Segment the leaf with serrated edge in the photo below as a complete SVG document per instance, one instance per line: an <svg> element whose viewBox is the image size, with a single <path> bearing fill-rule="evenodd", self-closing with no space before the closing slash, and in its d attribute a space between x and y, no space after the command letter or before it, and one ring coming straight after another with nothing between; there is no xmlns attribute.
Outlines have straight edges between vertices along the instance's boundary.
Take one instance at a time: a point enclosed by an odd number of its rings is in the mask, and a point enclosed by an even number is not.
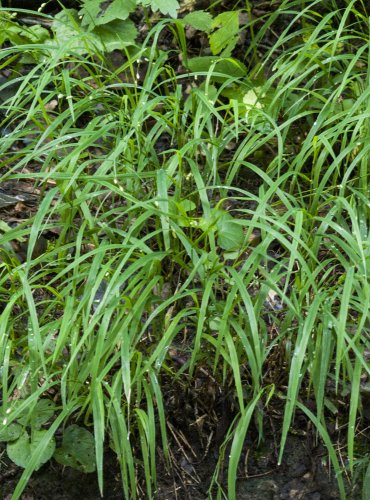
<svg viewBox="0 0 370 500"><path fill-rule="evenodd" d="M125 20L129 17L130 13L134 11L136 7L136 2L133 0L113 0L106 8L106 4L100 0L86 0L78 14L82 17L81 25L86 26L89 30L93 30L97 26L103 25L116 20Z"/></svg>
<svg viewBox="0 0 370 500"><path fill-rule="evenodd" d="M213 22L213 28L218 28L209 36L210 47L214 55L219 54L222 50L226 49L227 53L223 53L223 56L228 57L235 46L239 35L239 11L232 11L230 12L224 12L216 17Z"/></svg>
<svg viewBox="0 0 370 500"><path fill-rule="evenodd" d="M173 18L177 18L177 10L180 6L177 0L153 0L149 3L153 11L154 12L158 10L164 15L169 15Z"/></svg>

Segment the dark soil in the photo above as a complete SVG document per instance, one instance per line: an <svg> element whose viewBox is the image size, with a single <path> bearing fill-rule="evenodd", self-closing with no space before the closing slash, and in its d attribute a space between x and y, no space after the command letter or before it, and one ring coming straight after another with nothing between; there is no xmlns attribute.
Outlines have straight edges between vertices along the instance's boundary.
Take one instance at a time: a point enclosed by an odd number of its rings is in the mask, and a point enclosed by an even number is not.
<svg viewBox="0 0 370 500"><path fill-rule="evenodd" d="M334 500L340 497L334 474L328 465L325 449L321 445L315 446L311 442L314 436L304 436L292 435L288 436L283 462L281 466L277 466L277 450L274 436L267 437L264 443L258 448L252 445L246 445L240 464L237 486L237 500L286 500L290 499L309 500ZM96 474L84 474L70 468L62 468L52 460L33 475L21 498L25 500L69 500L80 499L99 500L100 496ZM208 495L208 488L216 461L217 449L210 450L208 459L199 461L194 457L194 462L188 461L184 455L171 471L159 473L158 487L154 498L160 500L203 500L217 497L213 494ZM104 499L123 499L121 487L119 468L113 454L108 454L105 459L104 488ZM0 471L0 499L9 500L23 471L8 462L3 454ZM355 487L353 492L348 492L348 499L361 500L360 488ZM138 498L147 498L139 489Z"/></svg>

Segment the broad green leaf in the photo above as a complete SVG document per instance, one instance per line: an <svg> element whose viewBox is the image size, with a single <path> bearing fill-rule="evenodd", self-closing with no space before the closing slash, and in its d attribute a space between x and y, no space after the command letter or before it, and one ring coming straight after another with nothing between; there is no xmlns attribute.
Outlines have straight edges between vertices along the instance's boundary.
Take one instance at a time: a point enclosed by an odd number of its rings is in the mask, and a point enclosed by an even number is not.
<svg viewBox="0 0 370 500"><path fill-rule="evenodd" d="M202 91L203 92L206 99L214 103L216 100L218 95L218 91L216 87L213 85L205 85L204 81L199 87L198 91Z"/></svg>
<svg viewBox="0 0 370 500"><path fill-rule="evenodd" d="M0 44L2 45L6 40L10 39L13 27L18 27L18 22L17 24L14 20L13 22L14 14L7 12L0 12Z"/></svg>
<svg viewBox="0 0 370 500"><path fill-rule="evenodd" d="M98 18L100 14L100 17L104 16L104 11L101 7L102 1L100 0L85 0L82 7L79 12L79 16L81 16L81 25L87 27L87 29L92 30L98 23Z"/></svg>
<svg viewBox="0 0 370 500"><path fill-rule="evenodd" d="M221 73L226 76L221 76L212 74L211 79L216 82L223 82L225 79L234 77L237 78L246 76L247 70L243 63L233 58L222 58L215 56L206 56L202 57L197 57L189 59L188 58L187 65L190 71L195 72L208 72L213 65L213 73Z"/></svg>
<svg viewBox="0 0 370 500"><path fill-rule="evenodd" d="M168 197L169 205L169 212L171 216L175 218L176 223L183 227L189 227L193 218L188 216L187 212L192 211L196 208L195 203L190 200L186 199L176 202L174 201L173 197Z"/></svg>
<svg viewBox="0 0 370 500"><path fill-rule="evenodd" d="M215 31L209 36L210 47L213 54L215 55L219 54L224 50L223 56L229 57L237 42L239 34L239 11L231 11L220 14L213 20L212 27Z"/></svg>
<svg viewBox="0 0 370 500"><path fill-rule="evenodd" d="M0 442L4 442L13 441L19 438L19 437L22 433L23 427L19 424L18 423L4 424L4 419L0 424Z"/></svg>
<svg viewBox="0 0 370 500"><path fill-rule="evenodd" d="M123 20L118 19L103 25L98 26L92 31L86 31L80 26L77 11L73 9L69 9L57 14L53 24L53 28L55 35L55 43L61 46L64 46L72 51L83 54L88 52L90 48L95 46L97 50L109 52L115 50L119 50L134 44L137 34L137 30L133 22L127 19Z"/></svg>
<svg viewBox="0 0 370 500"><path fill-rule="evenodd" d="M151 0L150 4L151 8L154 12L158 10L164 15L169 15L173 18L177 18L177 10L180 6L177 0Z"/></svg>
<svg viewBox="0 0 370 500"><path fill-rule="evenodd" d="M110 52L114 50L119 50L123 48L134 44L137 34L137 30L133 22L129 20L116 20L98 27L92 32L96 40L96 44L101 50Z"/></svg>
<svg viewBox="0 0 370 500"><path fill-rule="evenodd" d="M18 422L24 425L30 425L31 421L36 428L40 428L43 424L49 421L55 412L55 404L52 400L46 399L41 399L36 403L30 415L29 410L25 409L18 418Z"/></svg>
<svg viewBox="0 0 370 500"><path fill-rule="evenodd" d="M176 204L180 212L181 211L186 212L194 210L196 207L195 203L190 200L186 199L184 199L177 203Z"/></svg>
<svg viewBox="0 0 370 500"><path fill-rule="evenodd" d="M211 318L210 318L209 322L209 326L211 330L215 331L219 331L221 324L221 318L216 316Z"/></svg>
<svg viewBox="0 0 370 500"><path fill-rule="evenodd" d="M44 430L40 430L32 432L32 439L25 430L17 440L7 444L7 453L9 458L17 465L24 468L26 467L33 453L41 442L45 437L48 431ZM37 459L35 470L37 470L52 457L55 449L55 441L53 437L48 443L43 453Z"/></svg>
<svg viewBox="0 0 370 500"><path fill-rule="evenodd" d="M65 9L55 15L52 27L53 32L54 30L54 43L59 46L64 46L75 52L83 54L87 52L87 47L86 42L92 35L84 32L80 25L77 10L73 9Z"/></svg>
<svg viewBox="0 0 370 500"><path fill-rule="evenodd" d="M82 471L86 473L90 472L94 472L96 467L95 462L95 443L93 435L88 430L76 425L72 425L65 429L63 434L62 447L55 449L54 457L58 463Z"/></svg>
<svg viewBox="0 0 370 500"><path fill-rule="evenodd" d="M33 25L35 26L31 26L28 28L23 30L22 36L25 38L25 43L42 43L50 39L50 35L48 30L45 28L39 25Z"/></svg>
<svg viewBox="0 0 370 500"><path fill-rule="evenodd" d="M55 411L55 404L53 400L47 399L40 399L37 403L34 411L35 415L34 419L34 423L36 427L40 427L44 424L48 422L54 415Z"/></svg>
<svg viewBox="0 0 370 500"><path fill-rule="evenodd" d="M188 227L191 220L193 218L188 216L187 212L192 212L190 211L195 210L196 206L193 201L187 199L175 202L173 197L169 196L168 199L168 210L172 217L174 217L177 224Z"/></svg>
<svg viewBox="0 0 370 500"><path fill-rule="evenodd" d="M244 232L242 226L236 222L234 218L229 214L225 211L217 220L216 224L218 237L217 238L217 242L219 246L223 249L228 251L237 249L241 247L243 243L244 239Z"/></svg>
<svg viewBox="0 0 370 500"><path fill-rule="evenodd" d="M28 27L22 26L14 20L14 15L7 12L0 12L0 46L6 41L9 41L13 44L18 45L32 43L42 43L50 38L50 35L47 29L38 24Z"/></svg>
<svg viewBox="0 0 370 500"><path fill-rule="evenodd" d="M136 6L136 2L133 0L114 0L109 6L102 17L98 17L97 24L105 24L117 20L126 20L129 16L129 14L135 10Z"/></svg>
<svg viewBox="0 0 370 500"><path fill-rule="evenodd" d="M197 30L207 32L211 31L213 18L209 13L202 10L197 10L186 15L182 20L184 24L189 25Z"/></svg>
<svg viewBox="0 0 370 500"><path fill-rule="evenodd" d="M134 0L114 0L110 4L101 0L85 0L82 8L79 12L79 14L82 18L81 25L86 26L89 30L93 30L97 26L109 23L118 20L126 20L131 12L135 11L136 3Z"/></svg>

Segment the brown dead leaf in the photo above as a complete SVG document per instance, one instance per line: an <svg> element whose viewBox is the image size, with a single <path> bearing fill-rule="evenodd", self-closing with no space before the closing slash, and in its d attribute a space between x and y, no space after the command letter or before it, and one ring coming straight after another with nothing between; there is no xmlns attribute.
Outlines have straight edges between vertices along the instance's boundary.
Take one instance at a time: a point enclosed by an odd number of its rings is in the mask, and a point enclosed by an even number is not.
<svg viewBox="0 0 370 500"><path fill-rule="evenodd" d="M57 106L58 105L58 101L55 99L52 100L45 104L45 110L49 111L53 111Z"/></svg>

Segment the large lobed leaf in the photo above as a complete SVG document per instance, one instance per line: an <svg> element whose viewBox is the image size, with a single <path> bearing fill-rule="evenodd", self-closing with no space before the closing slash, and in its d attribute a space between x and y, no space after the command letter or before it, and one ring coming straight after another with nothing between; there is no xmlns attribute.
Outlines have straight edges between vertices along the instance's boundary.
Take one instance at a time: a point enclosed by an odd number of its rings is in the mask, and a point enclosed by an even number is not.
<svg viewBox="0 0 370 500"><path fill-rule="evenodd" d="M93 30L97 26L104 25L113 21L120 20L126 20L131 12L135 11L136 3L134 0L114 0L110 3L104 2L100 0L85 0L82 8L78 13L82 17L81 26L87 26L89 30Z"/></svg>

